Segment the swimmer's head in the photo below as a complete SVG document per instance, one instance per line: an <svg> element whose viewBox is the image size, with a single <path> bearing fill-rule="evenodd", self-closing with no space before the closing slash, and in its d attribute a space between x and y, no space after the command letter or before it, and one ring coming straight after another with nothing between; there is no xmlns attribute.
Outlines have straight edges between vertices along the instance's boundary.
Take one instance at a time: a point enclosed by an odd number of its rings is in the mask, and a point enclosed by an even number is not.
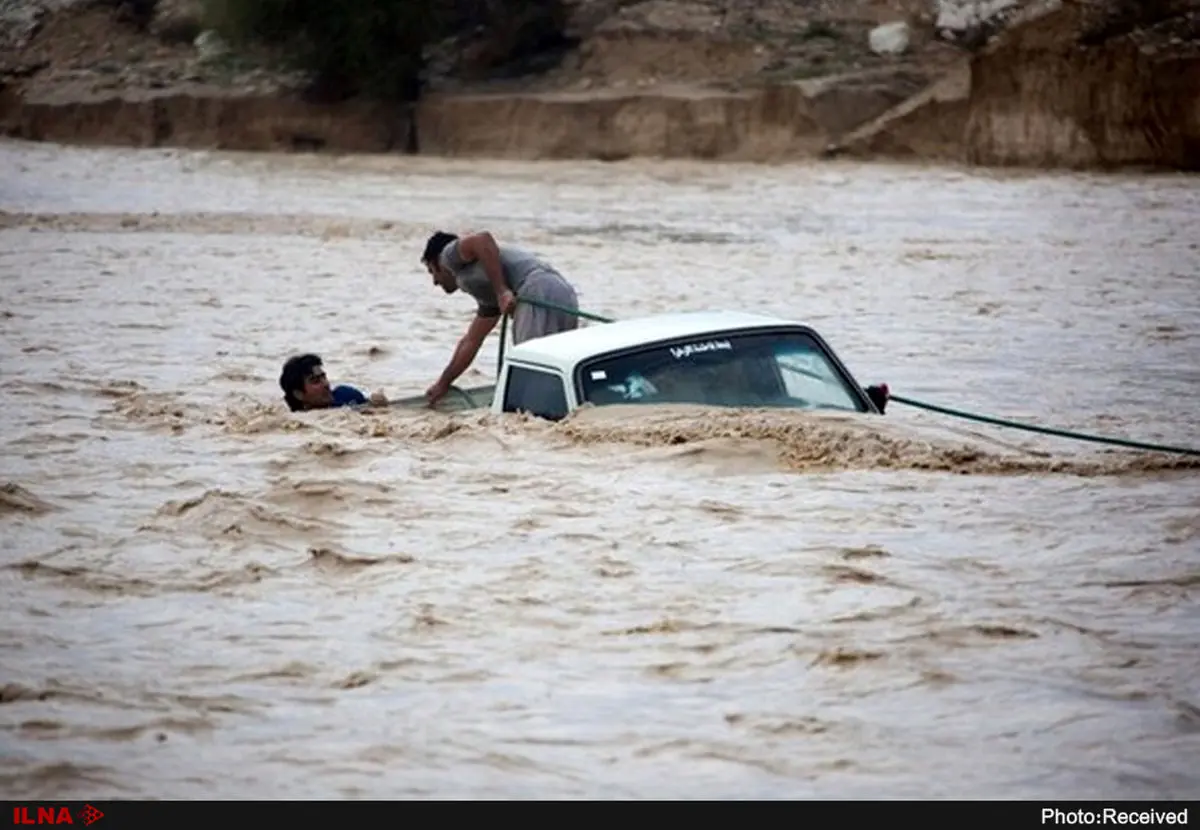
<svg viewBox="0 0 1200 830"><path fill-rule="evenodd" d="M304 354L289 358L283 366L279 382L290 411L325 408L333 404L332 391L320 357L314 354Z"/></svg>

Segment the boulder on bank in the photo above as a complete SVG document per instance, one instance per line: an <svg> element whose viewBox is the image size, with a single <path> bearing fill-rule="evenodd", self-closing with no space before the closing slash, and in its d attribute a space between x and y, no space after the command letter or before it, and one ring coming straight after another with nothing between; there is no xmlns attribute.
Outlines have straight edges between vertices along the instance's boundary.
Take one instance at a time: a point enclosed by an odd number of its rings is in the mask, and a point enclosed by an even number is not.
<svg viewBox="0 0 1200 830"><path fill-rule="evenodd" d="M911 40L911 31L907 22L899 21L875 27L869 34L869 44L872 51L879 55L899 55L904 53L909 47Z"/></svg>
<svg viewBox="0 0 1200 830"><path fill-rule="evenodd" d="M1031 4L1029 0L936 0L936 12L935 27L942 38L971 50L980 48L1005 27L1013 17Z"/></svg>

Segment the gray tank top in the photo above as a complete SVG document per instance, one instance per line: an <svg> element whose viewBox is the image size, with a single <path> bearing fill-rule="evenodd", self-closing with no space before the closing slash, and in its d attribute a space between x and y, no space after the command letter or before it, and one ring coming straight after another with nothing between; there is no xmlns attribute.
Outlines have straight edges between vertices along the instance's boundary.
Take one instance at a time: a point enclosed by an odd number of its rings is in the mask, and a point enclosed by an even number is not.
<svg viewBox="0 0 1200 830"><path fill-rule="evenodd" d="M498 299L483 267L478 261L465 264L459 254L459 241L455 240L445 247L440 256L440 263L455 275L459 288L473 297L478 303L479 316L494 317L500 314ZM513 246L499 245L499 255L505 282L512 291L518 293L530 274L547 271L557 273L553 267L533 253Z"/></svg>

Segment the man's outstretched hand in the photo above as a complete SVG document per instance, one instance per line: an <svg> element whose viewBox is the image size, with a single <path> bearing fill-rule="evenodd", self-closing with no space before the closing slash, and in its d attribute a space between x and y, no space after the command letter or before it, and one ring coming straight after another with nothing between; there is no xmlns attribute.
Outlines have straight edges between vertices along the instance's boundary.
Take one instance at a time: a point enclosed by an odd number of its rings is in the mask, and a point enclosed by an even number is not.
<svg viewBox="0 0 1200 830"><path fill-rule="evenodd" d="M436 405L449 391L449 386L439 381L429 387L425 393L426 400L431 407Z"/></svg>
<svg viewBox="0 0 1200 830"><path fill-rule="evenodd" d="M510 289L502 293L498 298L498 303L502 314L510 315L515 312L517 305L517 297Z"/></svg>

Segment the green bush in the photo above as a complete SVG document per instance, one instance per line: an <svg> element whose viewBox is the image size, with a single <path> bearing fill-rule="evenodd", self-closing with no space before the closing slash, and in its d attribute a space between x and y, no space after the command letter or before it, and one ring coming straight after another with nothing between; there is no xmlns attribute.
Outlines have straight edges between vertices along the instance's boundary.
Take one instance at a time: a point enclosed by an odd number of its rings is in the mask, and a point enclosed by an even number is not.
<svg viewBox="0 0 1200 830"><path fill-rule="evenodd" d="M206 23L234 45L259 43L278 48L296 65L314 74L315 84L339 98L362 94L384 99L409 100L416 97L421 69L423 48L437 28L433 15L437 0L205 0Z"/></svg>
<svg viewBox="0 0 1200 830"><path fill-rule="evenodd" d="M341 98L362 95L388 100L412 101L419 97L426 45L468 31L495 31L500 51L512 58L514 52L536 48L547 39L544 31L522 26L524 38L512 39L511 26L502 25L518 10L538 14L560 29L565 21L560 0L339 0L204 0L206 24L233 45L259 43L280 49L297 66L313 74L314 83L326 96ZM531 33L539 44L528 42Z"/></svg>

